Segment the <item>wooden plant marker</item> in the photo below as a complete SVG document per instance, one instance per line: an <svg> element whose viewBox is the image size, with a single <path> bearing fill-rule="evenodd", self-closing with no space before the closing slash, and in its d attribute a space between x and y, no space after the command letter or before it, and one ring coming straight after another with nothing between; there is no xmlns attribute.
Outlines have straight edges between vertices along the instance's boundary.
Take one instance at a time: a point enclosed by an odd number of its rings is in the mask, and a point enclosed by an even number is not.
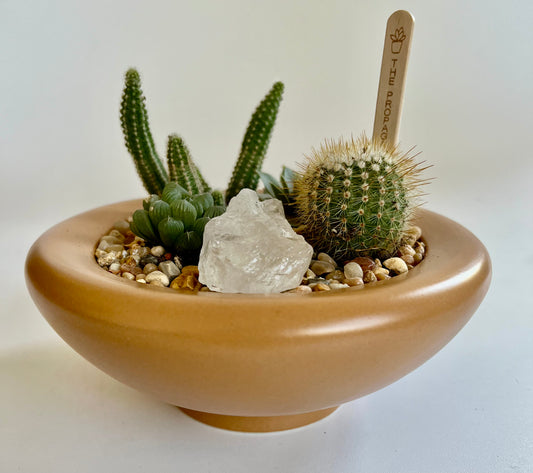
<svg viewBox="0 0 533 473"><path fill-rule="evenodd" d="M381 143L394 146L398 145L400 119L403 105L406 72L414 26L414 18L408 11L398 10L389 17L387 24L377 99L373 133L373 139Z"/></svg>

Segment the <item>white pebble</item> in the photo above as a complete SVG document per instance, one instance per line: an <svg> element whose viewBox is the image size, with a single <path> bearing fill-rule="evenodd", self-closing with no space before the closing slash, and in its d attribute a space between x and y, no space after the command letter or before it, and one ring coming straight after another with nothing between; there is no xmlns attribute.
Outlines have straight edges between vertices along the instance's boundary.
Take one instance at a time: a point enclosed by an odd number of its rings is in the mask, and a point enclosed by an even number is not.
<svg viewBox="0 0 533 473"><path fill-rule="evenodd" d="M388 269L395 272L395 273L400 274L407 272L408 270L407 264L402 259L397 257L393 257L388 259L383 262L383 265Z"/></svg>
<svg viewBox="0 0 533 473"><path fill-rule="evenodd" d="M348 279L363 278L363 274L364 274L363 270L359 264L355 262L350 262L344 266L344 270L345 278Z"/></svg>
<svg viewBox="0 0 533 473"><path fill-rule="evenodd" d="M151 249L151 254L154 256L159 257L165 254L165 250L163 246L156 246Z"/></svg>
<svg viewBox="0 0 533 473"><path fill-rule="evenodd" d="M341 289L351 287L347 284L337 283L330 283L329 286L332 290Z"/></svg>
<svg viewBox="0 0 533 473"><path fill-rule="evenodd" d="M165 287L169 285L169 278L162 272L158 270L149 273L146 277L146 282L150 284L159 285L165 286Z"/></svg>
<svg viewBox="0 0 533 473"><path fill-rule="evenodd" d="M114 263L112 263L109 267L109 271L115 274L119 273L120 271L120 263L116 262Z"/></svg>

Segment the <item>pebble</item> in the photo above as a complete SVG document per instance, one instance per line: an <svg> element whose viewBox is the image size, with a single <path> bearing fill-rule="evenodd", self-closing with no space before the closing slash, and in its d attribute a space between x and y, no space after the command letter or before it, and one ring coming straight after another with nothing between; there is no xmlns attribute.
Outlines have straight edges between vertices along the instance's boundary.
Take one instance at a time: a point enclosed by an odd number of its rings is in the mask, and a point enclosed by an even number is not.
<svg viewBox="0 0 533 473"><path fill-rule="evenodd" d="M149 264L152 264L157 266L159 263L159 259L156 257L150 254L145 254L147 255L142 256L139 262L140 266L144 267L145 266Z"/></svg>
<svg viewBox="0 0 533 473"><path fill-rule="evenodd" d="M345 274L343 271L339 270L336 270L326 275L325 279L328 280L335 280L340 281L344 279L345 278Z"/></svg>
<svg viewBox="0 0 533 473"><path fill-rule="evenodd" d="M176 277L180 274L180 270L173 261L165 261L161 263L160 263L158 267L160 271L164 273L169 279L170 281Z"/></svg>
<svg viewBox="0 0 533 473"><path fill-rule="evenodd" d="M147 283L151 284L156 283L156 286L158 283L164 286L168 286L170 282L168 277L162 272L157 270L155 270L147 274L145 279Z"/></svg>
<svg viewBox="0 0 533 473"><path fill-rule="evenodd" d="M400 258L396 257L392 257L384 261L383 263L385 267L398 274L400 274L404 273L408 271L408 268L406 262Z"/></svg>
<svg viewBox="0 0 533 473"><path fill-rule="evenodd" d="M345 284L351 287L361 286L364 285L364 282L362 278L360 277L356 277L358 278L349 279L345 279L343 280L344 284Z"/></svg>
<svg viewBox="0 0 533 473"><path fill-rule="evenodd" d="M166 251L165 250L163 246L156 246L151 249L151 254L156 257L160 257L164 255Z"/></svg>
<svg viewBox="0 0 533 473"><path fill-rule="evenodd" d="M199 290L210 291L198 281L198 267L191 265L183 267L181 260L178 256L166 251L163 246L148 247L143 240L132 233L130 227L131 216L128 220L117 221L107 235L101 236L94 253L98 264L110 272L129 280L134 280L142 284L188 290L195 292ZM420 239L422 235L421 227L413 226L406 231L406 235L395 256L382 261L378 258L374 259L364 256L360 256L345 262L343 267L339 268L336 261L326 253L316 253L302 280L301 285L286 292L301 294L313 292L322 292L352 287L363 287L365 283L369 283L388 279L397 274L405 273L423 260L426 252L426 244Z"/></svg>
<svg viewBox="0 0 533 473"><path fill-rule="evenodd" d="M145 265L143 269L144 274L148 275L150 273L158 270L158 266L152 263L149 263Z"/></svg>
<svg viewBox="0 0 533 473"><path fill-rule="evenodd" d="M335 266L331 263L324 261L319 261L317 260L312 263L310 267L313 272L317 275L321 275L332 272L335 270Z"/></svg>
<svg viewBox="0 0 533 473"><path fill-rule="evenodd" d="M313 290L317 292L330 291L331 289L329 285L324 283L317 283L313 288Z"/></svg>
<svg viewBox="0 0 533 473"><path fill-rule="evenodd" d="M319 253L316 260L326 262L331 264L335 267L337 267L337 264L335 260L326 253L322 253Z"/></svg>
<svg viewBox="0 0 533 473"><path fill-rule="evenodd" d="M110 245L117 244L122 244L124 240L124 237L120 238L116 238L118 237L111 235L107 235L102 237L101 236L100 242L106 242Z"/></svg>
<svg viewBox="0 0 533 473"><path fill-rule="evenodd" d="M420 227L416 226L413 226L406 230L404 238L404 243L411 246L414 246L416 242L420 239L422 235L422 231Z"/></svg>
<svg viewBox="0 0 533 473"><path fill-rule="evenodd" d="M406 255L414 256L415 252L415 249L411 246L405 245L401 245L398 251L400 256L408 256Z"/></svg>
<svg viewBox="0 0 533 473"><path fill-rule="evenodd" d="M401 259L405 261L406 264L411 265L414 263L414 256L412 255L406 254L408 255L403 255L402 254ZM415 252L414 254L416 254Z"/></svg>
<svg viewBox="0 0 533 473"><path fill-rule="evenodd" d="M113 228L121 233L121 234L126 235L130 230L130 226L128 222L124 220L120 220L116 222L115 222L113 226Z"/></svg>
<svg viewBox="0 0 533 473"><path fill-rule="evenodd" d="M364 273L362 267L356 262L350 262L344 266L344 274L346 279L362 278Z"/></svg>
<svg viewBox="0 0 533 473"><path fill-rule="evenodd" d="M368 257L357 257L346 263L353 262L359 264L363 271L364 272L374 269L375 265L375 261Z"/></svg>
<svg viewBox="0 0 533 473"><path fill-rule="evenodd" d="M339 283L330 283L329 286L330 289L333 290L341 289L351 287L347 284Z"/></svg>
<svg viewBox="0 0 533 473"><path fill-rule="evenodd" d="M297 287L286 292L290 293L301 294L309 293L313 292L311 287L310 287L306 285L301 285Z"/></svg>

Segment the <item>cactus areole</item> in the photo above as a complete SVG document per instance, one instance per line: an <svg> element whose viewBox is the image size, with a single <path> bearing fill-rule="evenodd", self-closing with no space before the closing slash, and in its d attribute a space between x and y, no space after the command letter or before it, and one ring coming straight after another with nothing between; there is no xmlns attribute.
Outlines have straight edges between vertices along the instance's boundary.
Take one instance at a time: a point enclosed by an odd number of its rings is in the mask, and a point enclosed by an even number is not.
<svg viewBox="0 0 533 473"><path fill-rule="evenodd" d="M359 256L374 256L385 257L393 255L400 245L410 221L418 191L420 167L409 154L401 154L397 150L377 143L363 136L357 140L326 141L319 150L314 150L305 165L301 177L296 182L297 213L304 228L303 233L307 241L313 245L316 251L323 251L335 258L348 259Z"/></svg>

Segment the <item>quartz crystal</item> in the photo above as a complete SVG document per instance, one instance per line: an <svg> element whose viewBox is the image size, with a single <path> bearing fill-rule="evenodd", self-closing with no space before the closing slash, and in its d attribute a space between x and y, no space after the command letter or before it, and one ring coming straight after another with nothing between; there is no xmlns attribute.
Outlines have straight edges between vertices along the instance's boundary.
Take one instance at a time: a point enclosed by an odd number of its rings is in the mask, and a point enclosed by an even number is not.
<svg viewBox="0 0 533 473"><path fill-rule="evenodd" d="M205 228L199 263L199 281L214 291L228 293L277 293L297 287L310 264L313 248L299 235L295 233L284 215L282 203L276 199L271 199L260 202L256 192L249 189L244 189L231 200L224 214L209 221Z"/></svg>

